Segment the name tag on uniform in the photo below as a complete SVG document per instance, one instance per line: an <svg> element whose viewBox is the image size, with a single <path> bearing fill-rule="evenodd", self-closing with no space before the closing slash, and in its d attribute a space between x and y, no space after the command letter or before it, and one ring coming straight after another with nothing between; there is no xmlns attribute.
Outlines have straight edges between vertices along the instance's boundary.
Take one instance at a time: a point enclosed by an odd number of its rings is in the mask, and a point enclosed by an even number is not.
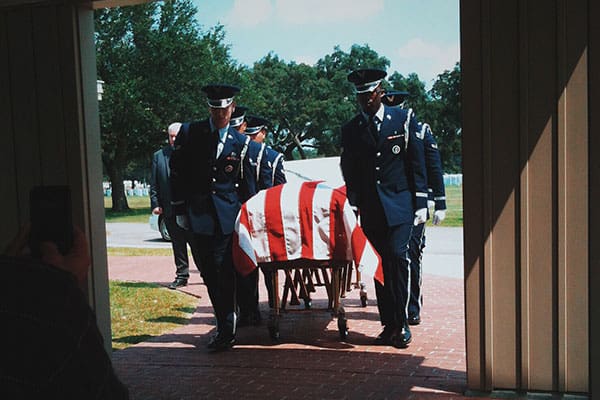
<svg viewBox="0 0 600 400"><path fill-rule="evenodd" d="M402 137L404 137L404 134L398 134L400 135L395 135L389 136L388 135L387 140L390 140Z"/></svg>

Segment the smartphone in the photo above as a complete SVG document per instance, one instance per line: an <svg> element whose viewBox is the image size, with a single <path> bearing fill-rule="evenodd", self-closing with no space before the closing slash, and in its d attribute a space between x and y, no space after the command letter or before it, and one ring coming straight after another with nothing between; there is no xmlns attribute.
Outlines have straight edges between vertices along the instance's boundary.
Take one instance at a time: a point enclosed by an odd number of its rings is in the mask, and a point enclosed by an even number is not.
<svg viewBox="0 0 600 400"><path fill-rule="evenodd" d="M49 241L55 243L60 253L64 255L71 249L73 242L73 231L70 187L65 185L59 185L57 186L36 186L30 192L30 218L31 222L30 241L30 248L33 256L37 257L41 257L40 246L40 242Z"/></svg>

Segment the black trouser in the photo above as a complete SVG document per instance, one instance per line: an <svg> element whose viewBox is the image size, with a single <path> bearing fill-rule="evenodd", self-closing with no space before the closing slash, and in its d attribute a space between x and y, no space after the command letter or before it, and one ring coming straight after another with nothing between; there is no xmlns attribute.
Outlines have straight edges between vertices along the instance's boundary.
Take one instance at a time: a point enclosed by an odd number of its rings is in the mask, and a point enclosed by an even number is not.
<svg viewBox="0 0 600 400"><path fill-rule="evenodd" d="M177 225L175 216L164 217L167 228L171 239L171 243L173 251L174 261L176 268L176 278L187 281L189 278L189 265L187 245L190 234Z"/></svg>
<svg viewBox="0 0 600 400"><path fill-rule="evenodd" d="M258 302L259 298L258 289L258 267L251 272L251 273L246 276L241 275L239 272L236 272L237 281L236 290L236 295L237 303L240 312L240 316L244 316L247 317L257 312L258 312Z"/></svg>
<svg viewBox="0 0 600 400"><path fill-rule="evenodd" d="M258 268L245 277L236 272L237 278L236 294L237 304L239 308L241 316L248 316L259 311L258 303L259 299L258 280L259 282ZM262 269L268 296L269 308L274 308L273 294L272 271Z"/></svg>
<svg viewBox="0 0 600 400"><path fill-rule="evenodd" d="M409 246L410 266L411 275L410 280L411 284L410 289L410 299L408 309L408 316L416 316L420 315L422 304L422 260L423 250L425 247L425 223L423 223L413 227Z"/></svg>
<svg viewBox="0 0 600 400"><path fill-rule="evenodd" d="M407 223L396 226L365 231L366 236L381 256L384 276L384 286L375 279L375 287L379 312L382 325L393 328L401 328L406 324L408 303L410 294L410 260L408 256L409 243L412 229L412 223Z"/></svg>
<svg viewBox="0 0 600 400"><path fill-rule="evenodd" d="M235 275L232 263L232 234L224 235L219 231L214 235L194 234L190 243L195 264L198 268L205 284L216 316L218 333L225 335L235 335Z"/></svg>

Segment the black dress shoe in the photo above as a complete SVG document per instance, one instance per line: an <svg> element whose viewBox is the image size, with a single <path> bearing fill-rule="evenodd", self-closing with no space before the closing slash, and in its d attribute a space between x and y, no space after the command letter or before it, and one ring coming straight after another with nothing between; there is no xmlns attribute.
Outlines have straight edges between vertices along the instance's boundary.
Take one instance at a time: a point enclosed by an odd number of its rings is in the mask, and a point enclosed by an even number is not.
<svg viewBox="0 0 600 400"><path fill-rule="evenodd" d="M411 332L407 324L404 327L398 330L393 340L393 346L397 348L403 348L401 349L407 348L409 343L411 342L412 338Z"/></svg>
<svg viewBox="0 0 600 400"><path fill-rule="evenodd" d="M381 333L375 338L374 343L376 345L391 345L393 344L393 340L396 329L394 327L388 326L386 325Z"/></svg>
<svg viewBox="0 0 600 400"><path fill-rule="evenodd" d="M177 278L167 287L170 289L175 289L179 287L182 287L187 286L187 280L179 278Z"/></svg>
<svg viewBox="0 0 600 400"><path fill-rule="evenodd" d="M408 320L408 324L411 325L418 325L422 322L421 321L420 315L416 314L418 315L409 315Z"/></svg>
<svg viewBox="0 0 600 400"><path fill-rule="evenodd" d="M226 335L218 333L214 336L213 336L207 345L207 348L215 352L228 350L234 346L235 342L235 337L232 335Z"/></svg>

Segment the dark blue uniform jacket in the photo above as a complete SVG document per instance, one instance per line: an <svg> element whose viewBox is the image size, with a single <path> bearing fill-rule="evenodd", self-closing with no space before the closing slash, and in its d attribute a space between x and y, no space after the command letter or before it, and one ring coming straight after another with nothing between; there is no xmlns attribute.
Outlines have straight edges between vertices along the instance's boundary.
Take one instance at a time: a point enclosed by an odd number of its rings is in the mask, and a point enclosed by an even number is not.
<svg viewBox="0 0 600 400"><path fill-rule="evenodd" d="M267 146L263 146L264 150L263 156L266 160L269 170L270 175L269 178L271 182L272 186L283 184L287 182L284 171L283 166L283 154L282 154Z"/></svg>
<svg viewBox="0 0 600 400"><path fill-rule="evenodd" d="M211 235L219 227L224 235L233 233L235 220L243 202L257 192L255 171L252 167L248 153L258 154L260 146L233 128L229 128L223 150L217 159L216 152L219 136L218 131L211 131L209 119L201 121L183 124L177 136L173 153L170 159L172 204L175 215L185 215L189 217L191 230L195 233Z"/></svg>
<svg viewBox="0 0 600 400"><path fill-rule="evenodd" d="M384 115L377 141L373 136L363 115L359 114L342 127L342 143L341 166L346 185L347 195L351 204L359 207L363 228L368 229L376 229L384 226L394 226L414 221L414 210L427 207L427 182L423 142L415 119L412 115L412 111L393 107L384 106Z"/></svg>

